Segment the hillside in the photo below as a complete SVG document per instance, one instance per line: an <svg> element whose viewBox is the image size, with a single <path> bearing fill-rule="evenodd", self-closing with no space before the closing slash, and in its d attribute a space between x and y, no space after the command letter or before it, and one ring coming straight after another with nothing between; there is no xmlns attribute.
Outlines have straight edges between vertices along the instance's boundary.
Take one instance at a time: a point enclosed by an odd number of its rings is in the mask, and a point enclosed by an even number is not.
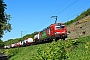
<svg viewBox="0 0 90 60"><path fill-rule="evenodd" d="M52 57L50 58L57 57L58 53L63 53L63 54L65 58L65 54L67 56L66 60L89 60L90 58L90 36L86 36L88 37L82 37L78 39L75 39L71 40L73 39L66 40L64 41L60 40L56 42L54 41L51 43L42 44L30 46L19 48L15 48L2 50L4 51L7 56L8 54L9 60L43 60L43 57L42 56L44 56L44 58L48 59L49 58ZM40 51L39 50L40 53L38 53L38 51L39 49ZM56 54L54 56L51 54ZM48 55L48 58L45 58L47 57ZM39 54L41 53L41 55ZM61 54L60 56L62 56ZM63 47L65 48L62 48ZM63 52L60 52L61 51ZM41 57L38 57L39 56Z"/></svg>
<svg viewBox="0 0 90 60"><path fill-rule="evenodd" d="M71 39L75 38L78 38L82 36L89 36L90 34L90 15L87 16L75 22L68 26L67 25L67 29L70 33L68 36L68 38L73 38Z"/></svg>

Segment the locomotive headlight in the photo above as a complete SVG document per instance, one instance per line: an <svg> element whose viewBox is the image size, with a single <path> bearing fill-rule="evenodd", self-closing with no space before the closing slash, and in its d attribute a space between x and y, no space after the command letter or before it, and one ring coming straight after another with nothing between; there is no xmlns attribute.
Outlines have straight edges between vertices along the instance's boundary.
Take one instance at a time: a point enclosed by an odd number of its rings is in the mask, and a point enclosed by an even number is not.
<svg viewBox="0 0 90 60"><path fill-rule="evenodd" d="M65 33L65 31L61 32L64 33Z"/></svg>
<svg viewBox="0 0 90 60"><path fill-rule="evenodd" d="M55 34L60 34L60 32L55 32Z"/></svg>
<svg viewBox="0 0 90 60"><path fill-rule="evenodd" d="M53 34L58 34L56 32Z"/></svg>

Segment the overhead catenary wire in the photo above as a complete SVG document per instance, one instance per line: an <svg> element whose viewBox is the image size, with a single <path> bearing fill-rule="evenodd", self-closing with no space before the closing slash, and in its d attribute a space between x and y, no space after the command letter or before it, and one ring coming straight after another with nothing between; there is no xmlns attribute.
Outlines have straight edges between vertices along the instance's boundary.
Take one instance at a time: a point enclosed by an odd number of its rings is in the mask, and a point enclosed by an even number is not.
<svg viewBox="0 0 90 60"><path fill-rule="evenodd" d="M89 1L83 5L74 11L72 13L78 10L79 10L89 3L90 3L90 1ZM64 21L77 15L78 14L80 13L77 13L72 16L64 20ZM67 7L67 8L71 6L71 5L76 3L78 0L76 0L76 1ZM60 12L58 14L64 11L65 9Z"/></svg>
<svg viewBox="0 0 90 60"><path fill-rule="evenodd" d="M72 12L70 14L77 11L78 10L79 10L89 3L90 3L90 1L88 1L88 2L84 4L80 7ZM79 12L73 15L74 16L68 17L68 18L63 21L65 21L79 14ZM67 16L69 16L68 14Z"/></svg>
<svg viewBox="0 0 90 60"><path fill-rule="evenodd" d="M63 4L55 11L50 15L52 15L58 11L59 10L70 1L68 0Z"/></svg>
<svg viewBox="0 0 90 60"><path fill-rule="evenodd" d="M58 10L70 1L68 0L64 3L64 4L57 9L52 15ZM37 28L37 29L49 21L51 20L49 18L47 21L42 24L38 27ZM36 29L35 28L35 30L36 30Z"/></svg>
<svg viewBox="0 0 90 60"><path fill-rule="evenodd" d="M24 35L29 31L21 31L21 39L23 36ZM23 33L24 32L26 33Z"/></svg>
<svg viewBox="0 0 90 60"><path fill-rule="evenodd" d="M74 12L81 9L82 8L86 5L90 3L90 1L89 1L83 5L76 10ZM71 18L78 15L79 14L81 14L81 12L79 12L70 17L64 20L70 20L70 18ZM77 32L79 37L80 37L80 34L76 31ZM90 8L90 7L89 6L89 8ZM73 12L72 11L72 13L73 13ZM72 18L72 20L73 20L73 19Z"/></svg>
<svg viewBox="0 0 90 60"><path fill-rule="evenodd" d="M64 9L55 15L61 14L60 13L62 12L74 4L79 0L77 0L75 1ZM61 7L65 5L69 0L65 2ZM48 22L49 20L49 18L46 22L41 25L41 26ZM54 14L56 12L55 10Z"/></svg>
<svg viewBox="0 0 90 60"><path fill-rule="evenodd" d="M74 4L80 0L77 0L75 1L71 4L69 5L64 9L55 15L58 15L63 12L67 9ZM49 18L47 21L42 24L38 27L36 28L38 28L43 25L49 21L51 20ZM76 15L75 13L74 17ZM53 13L54 14L56 11ZM64 6L63 4L62 6ZM68 2L68 1L67 0L67 2ZM71 18L71 17L70 16L70 18ZM65 18L65 20L66 20L66 19Z"/></svg>
<svg viewBox="0 0 90 60"><path fill-rule="evenodd" d="M75 1L71 4L58 13L56 15L60 14L61 13L67 9L78 1L80 0L77 0Z"/></svg>

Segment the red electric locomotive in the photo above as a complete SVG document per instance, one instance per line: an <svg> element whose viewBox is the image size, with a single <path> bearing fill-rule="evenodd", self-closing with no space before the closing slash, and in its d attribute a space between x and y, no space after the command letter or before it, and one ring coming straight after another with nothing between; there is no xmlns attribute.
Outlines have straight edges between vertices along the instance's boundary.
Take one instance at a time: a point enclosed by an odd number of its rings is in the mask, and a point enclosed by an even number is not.
<svg viewBox="0 0 90 60"><path fill-rule="evenodd" d="M48 41L52 41L53 39L57 40L61 39L65 40L66 37L67 39L67 31L66 27L64 23L54 23L56 24L52 24L48 27L41 31L36 35L34 37L35 42L41 42Z"/></svg>

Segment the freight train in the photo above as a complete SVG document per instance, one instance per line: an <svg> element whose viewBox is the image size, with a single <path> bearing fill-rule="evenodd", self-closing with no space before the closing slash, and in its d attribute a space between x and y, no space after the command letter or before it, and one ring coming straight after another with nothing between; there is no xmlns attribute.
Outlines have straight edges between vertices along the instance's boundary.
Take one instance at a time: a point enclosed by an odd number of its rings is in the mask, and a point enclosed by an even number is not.
<svg viewBox="0 0 90 60"><path fill-rule="evenodd" d="M34 43L36 44L41 43L53 41L54 38L56 42L57 40L61 39L65 40L66 37L67 39L67 29L64 23L55 23L53 24L52 24L46 28L41 31L37 32L39 33L35 35L34 38L35 39L29 38L28 38L23 41L21 41L17 43L6 46L3 47L6 48L10 48L17 47L20 46L18 47L23 46L30 45Z"/></svg>

